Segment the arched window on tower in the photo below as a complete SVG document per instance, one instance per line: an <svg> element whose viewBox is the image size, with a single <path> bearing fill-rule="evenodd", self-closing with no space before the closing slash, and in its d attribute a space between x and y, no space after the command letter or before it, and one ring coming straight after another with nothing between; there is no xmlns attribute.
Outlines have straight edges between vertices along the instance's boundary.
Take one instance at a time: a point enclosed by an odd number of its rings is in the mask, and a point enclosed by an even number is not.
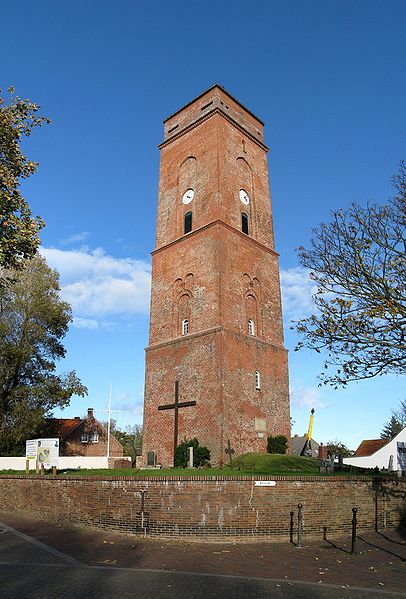
<svg viewBox="0 0 406 599"><path fill-rule="evenodd" d="M188 335L189 331L189 321L188 319L184 319L182 322L182 335Z"/></svg>
<svg viewBox="0 0 406 599"><path fill-rule="evenodd" d="M242 232L248 235L249 233L248 216L247 214L243 212L241 215L241 222Z"/></svg>
<svg viewBox="0 0 406 599"><path fill-rule="evenodd" d="M260 374L259 371L256 371L255 374L255 386L256 390L260 390L261 386Z"/></svg>
<svg viewBox="0 0 406 599"><path fill-rule="evenodd" d="M190 211L186 213L184 219L184 233L186 234L192 231L192 212Z"/></svg>
<svg viewBox="0 0 406 599"><path fill-rule="evenodd" d="M255 328L253 319L249 319L248 322L248 334L252 336L256 335L255 334Z"/></svg>
<svg viewBox="0 0 406 599"><path fill-rule="evenodd" d="M245 314L244 333L245 333L251 336L256 336L260 337L261 335L260 319L259 317L257 301L256 297L253 294L251 286L250 291L246 293L245 300Z"/></svg>

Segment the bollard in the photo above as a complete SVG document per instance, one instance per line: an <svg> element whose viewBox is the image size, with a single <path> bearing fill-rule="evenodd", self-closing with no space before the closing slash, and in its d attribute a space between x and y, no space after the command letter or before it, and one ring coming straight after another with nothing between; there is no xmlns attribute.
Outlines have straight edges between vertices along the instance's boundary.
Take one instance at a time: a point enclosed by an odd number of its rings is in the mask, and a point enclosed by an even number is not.
<svg viewBox="0 0 406 599"><path fill-rule="evenodd" d="M56 478L57 471L56 470L56 466L52 466L52 477L55 478Z"/></svg>
<svg viewBox="0 0 406 599"><path fill-rule="evenodd" d="M297 543L296 547L298 548L302 548L302 528L303 516L302 512L303 506L299 502L298 507L298 530Z"/></svg>
<svg viewBox="0 0 406 599"><path fill-rule="evenodd" d="M27 458L26 463L26 475L30 474L29 473L29 461Z"/></svg>
<svg viewBox="0 0 406 599"><path fill-rule="evenodd" d="M38 475L40 470L39 463L37 459L36 461L36 474Z"/></svg>
<svg viewBox="0 0 406 599"><path fill-rule="evenodd" d="M45 464L41 463L41 476L44 476L44 465Z"/></svg>
<svg viewBox="0 0 406 599"><path fill-rule="evenodd" d="M290 514L290 543L294 543L293 537L294 533L294 511L291 511Z"/></svg>
<svg viewBox="0 0 406 599"><path fill-rule="evenodd" d="M352 522L352 533L351 550L350 554L356 554L356 536L357 520L356 516L357 512L357 508L353 507L355 508L352 508L353 515Z"/></svg>
<svg viewBox="0 0 406 599"><path fill-rule="evenodd" d="M144 515L145 509L145 496L147 492L146 490L142 490L140 491L141 499L141 507L140 511L141 519L141 527L145 535L147 531L146 532L145 519L145 513Z"/></svg>

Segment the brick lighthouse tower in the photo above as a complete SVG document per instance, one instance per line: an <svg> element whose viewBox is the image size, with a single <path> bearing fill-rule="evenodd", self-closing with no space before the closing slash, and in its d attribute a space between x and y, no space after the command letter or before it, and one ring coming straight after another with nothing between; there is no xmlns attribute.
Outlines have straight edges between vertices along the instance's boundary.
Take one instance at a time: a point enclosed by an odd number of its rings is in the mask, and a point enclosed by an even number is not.
<svg viewBox="0 0 406 599"><path fill-rule="evenodd" d="M228 461L226 450L232 448L235 456L249 451L266 452L267 435L283 434L290 438L290 421L287 358L283 337L278 258L274 245L266 147L263 140L263 123L220 86L215 85L164 121L164 142L160 145L161 157L156 239L156 247L152 254L152 288L149 344L146 350L143 457L144 464L155 461L165 466L173 465L174 444L195 437L211 450L211 464L216 465Z"/></svg>

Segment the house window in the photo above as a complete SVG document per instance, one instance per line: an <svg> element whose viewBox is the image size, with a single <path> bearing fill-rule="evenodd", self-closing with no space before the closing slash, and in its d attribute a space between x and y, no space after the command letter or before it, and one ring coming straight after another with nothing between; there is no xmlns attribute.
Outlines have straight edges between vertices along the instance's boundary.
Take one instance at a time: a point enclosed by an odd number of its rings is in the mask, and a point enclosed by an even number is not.
<svg viewBox="0 0 406 599"><path fill-rule="evenodd" d="M249 233L248 219L248 215L247 214L243 212L241 215L242 223L242 232L248 235Z"/></svg>
<svg viewBox="0 0 406 599"><path fill-rule="evenodd" d="M182 335L187 335L189 332L189 321L188 319L184 319L182 322Z"/></svg>
<svg viewBox="0 0 406 599"><path fill-rule="evenodd" d="M98 443L99 439L99 434L96 432L95 431L92 435L91 440L94 443Z"/></svg>
<svg viewBox="0 0 406 599"><path fill-rule="evenodd" d="M83 433L81 436L81 442L84 443L88 443L89 439L89 437L88 433Z"/></svg>
<svg viewBox="0 0 406 599"><path fill-rule="evenodd" d="M188 212L185 214L184 221L184 233L186 234L192 231L192 212Z"/></svg>
<svg viewBox="0 0 406 599"><path fill-rule="evenodd" d="M254 321L252 319L249 319L248 324L248 334L252 336L256 335L255 334L255 332Z"/></svg>
<svg viewBox="0 0 406 599"><path fill-rule="evenodd" d="M261 388L261 384L260 375L259 371L256 371L255 374L255 386L256 390L259 390Z"/></svg>

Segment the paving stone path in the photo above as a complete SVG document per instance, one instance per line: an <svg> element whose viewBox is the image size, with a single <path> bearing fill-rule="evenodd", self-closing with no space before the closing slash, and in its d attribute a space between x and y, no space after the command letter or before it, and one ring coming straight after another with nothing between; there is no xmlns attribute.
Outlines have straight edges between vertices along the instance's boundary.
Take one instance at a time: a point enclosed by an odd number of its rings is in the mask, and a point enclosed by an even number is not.
<svg viewBox="0 0 406 599"><path fill-rule="evenodd" d="M0 596L6 599L43 599L67 596L74 598L96 596L100 599L114 598L161 599L252 599L275 598L354 599L406 597L406 535L394 533L360 535L358 539L358 555L349 555L350 539L306 542L301 550L288 543L222 544L180 542L143 538L76 526L61 525L11 513L0 513Z"/></svg>

